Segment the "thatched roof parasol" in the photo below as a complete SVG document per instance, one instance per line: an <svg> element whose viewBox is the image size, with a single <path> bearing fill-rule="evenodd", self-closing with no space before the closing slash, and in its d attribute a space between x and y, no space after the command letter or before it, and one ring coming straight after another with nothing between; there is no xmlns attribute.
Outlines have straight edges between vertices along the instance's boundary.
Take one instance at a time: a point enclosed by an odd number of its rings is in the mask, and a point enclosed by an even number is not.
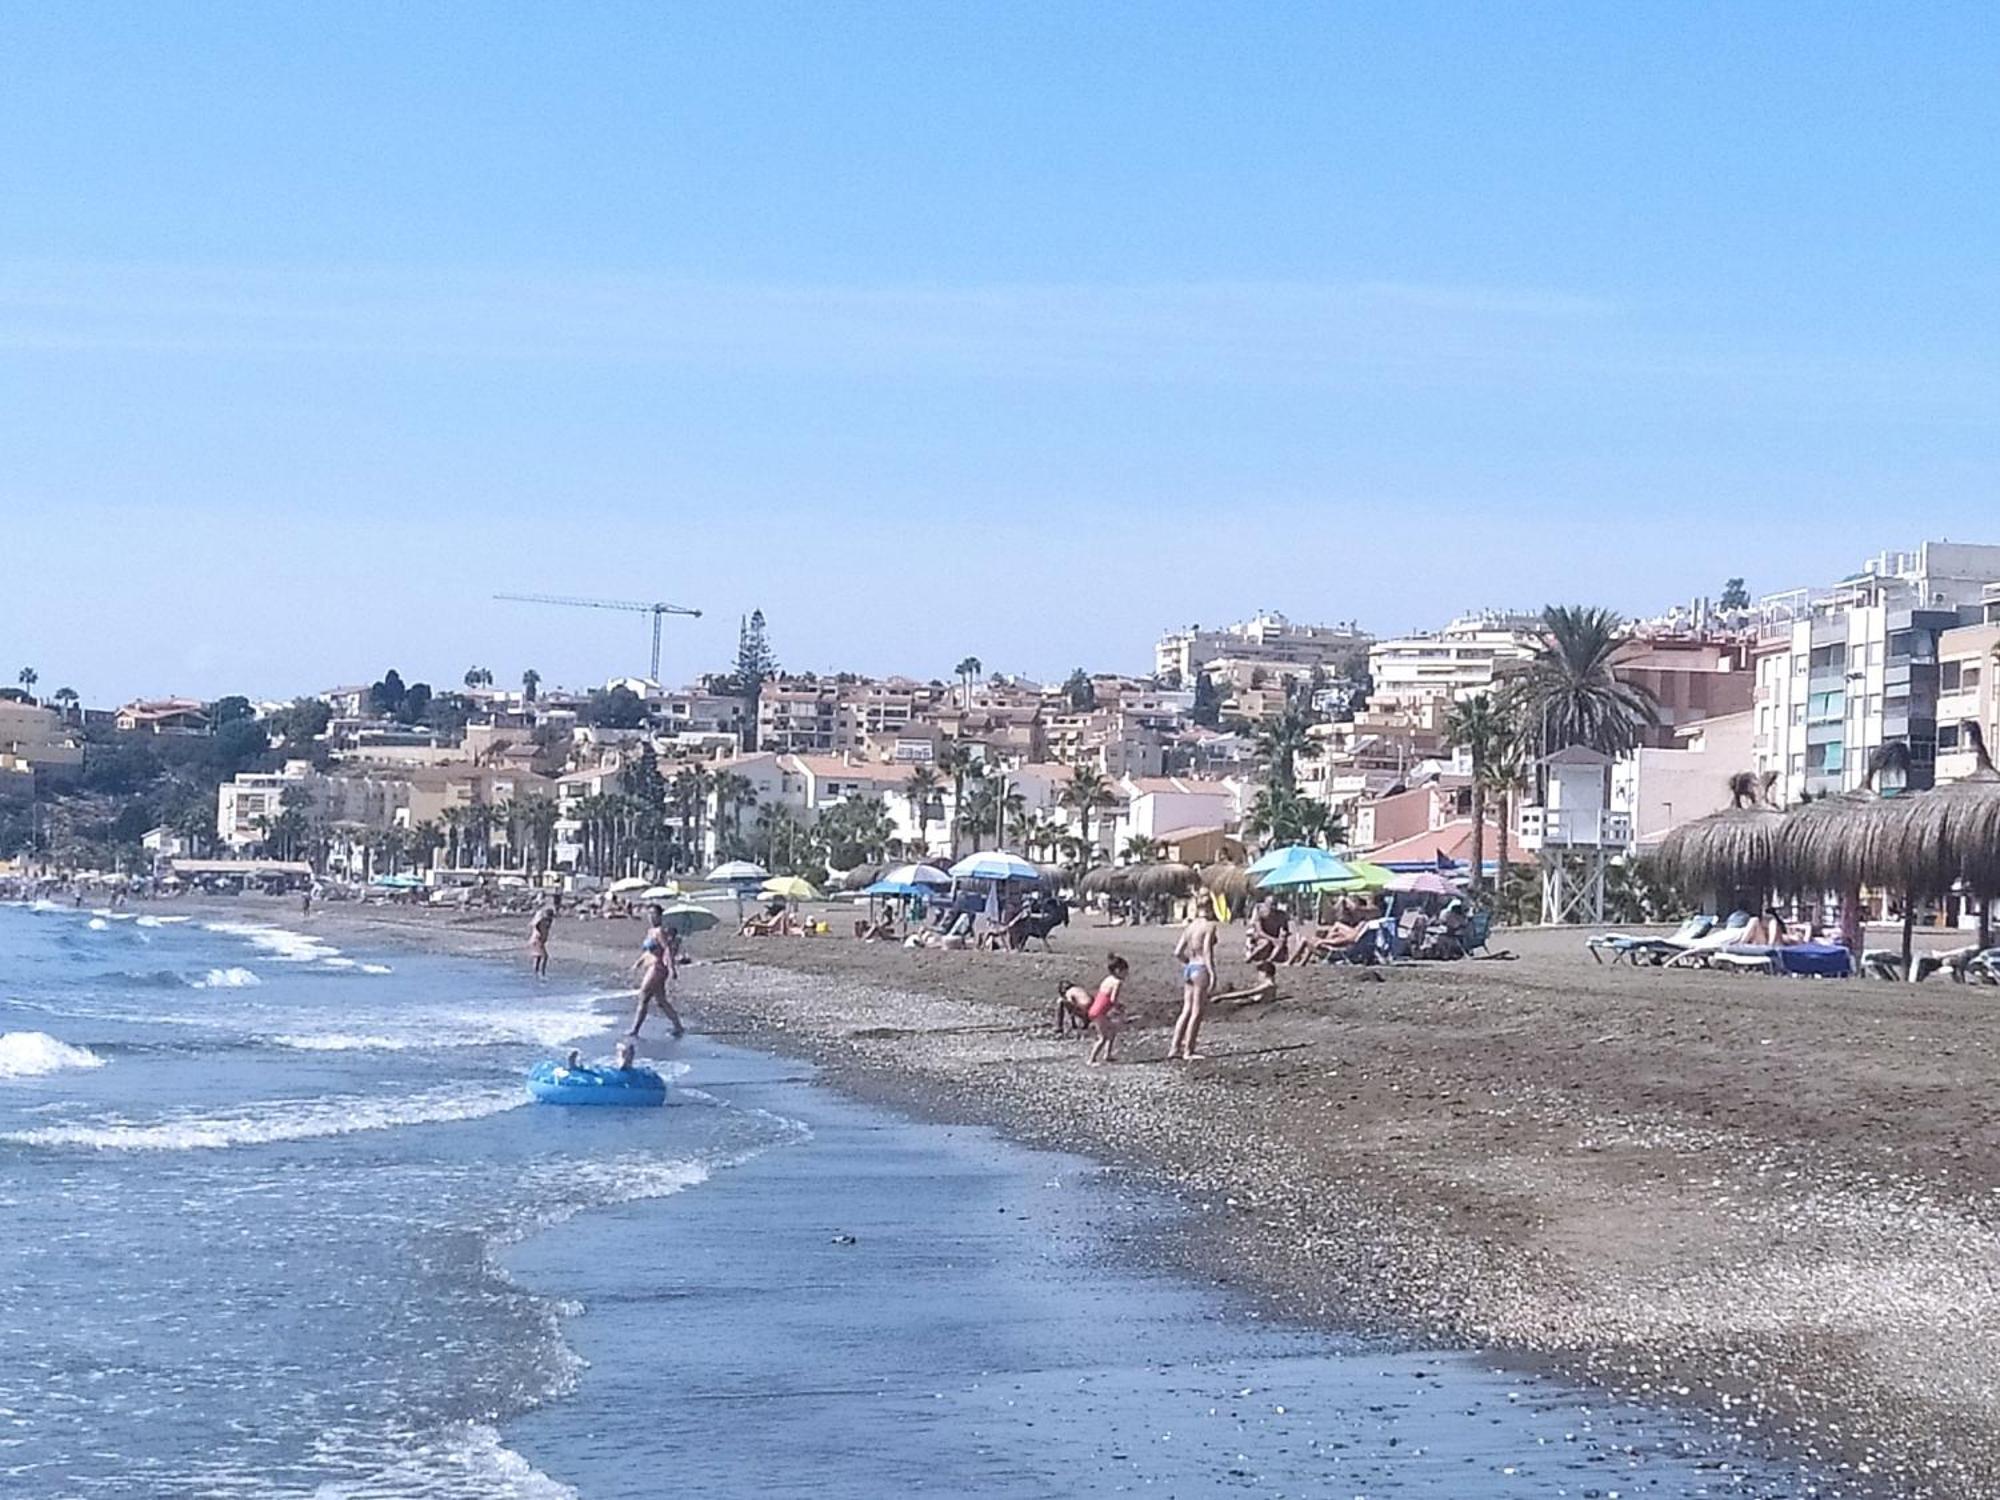
<svg viewBox="0 0 2000 1500"><path fill-rule="evenodd" d="M1250 879L1246 867L1232 863L1220 862L1203 867L1198 874L1202 886L1213 893L1221 895L1234 907L1241 905L1250 893Z"/></svg>
<svg viewBox="0 0 2000 1500"><path fill-rule="evenodd" d="M877 881L886 867L874 864L864 864L842 874L839 880L839 890L851 892L861 890Z"/></svg>
<svg viewBox="0 0 2000 1500"><path fill-rule="evenodd" d="M1868 882L1887 883L1878 845L1883 821L1870 813L1886 801L1875 789L1879 773L1893 766L1909 767L1908 745L1897 743L1880 748L1872 758L1860 789L1825 796L1790 811L1777 833L1775 872L1777 886L1793 896L1816 896L1824 891L1857 892Z"/></svg>
<svg viewBox="0 0 2000 1500"><path fill-rule="evenodd" d="M1964 726L1978 763L1970 776L1921 792L1879 800L1869 808L1867 842L1871 877L1917 897L1941 897L1962 881L1975 895L1988 898L2000 893L2000 779L1976 724Z"/></svg>
<svg viewBox="0 0 2000 1500"><path fill-rule="evenodd" d="M1142 898L1185 897L1201 886L1200 876L1192 867L1172 862L1160 862L1133 867L1128 871L1133 894Z"/></svg>
<svg viewBox="0 0 2000 1500"><path fill-rule="evenodd" d="M1129 870L1118 867L1106 865L1094 867L1085 872L1077 882L1077 891L1083 895L1103 895L1124 896L1131 894Z"/></svg>
<svg viewBox="0 0 2000 1500"><path fill-rule="evenodd" d="M1776 886L1776 844L1787 815L1770 805L1768 795L1775 776L1758 777L1746 771L1730 778L1731 807L1675 827L1661 842L1653 859L1666 878L1686 892L1714 891L1727 895L1747 891L1759 901Z"/></svg>

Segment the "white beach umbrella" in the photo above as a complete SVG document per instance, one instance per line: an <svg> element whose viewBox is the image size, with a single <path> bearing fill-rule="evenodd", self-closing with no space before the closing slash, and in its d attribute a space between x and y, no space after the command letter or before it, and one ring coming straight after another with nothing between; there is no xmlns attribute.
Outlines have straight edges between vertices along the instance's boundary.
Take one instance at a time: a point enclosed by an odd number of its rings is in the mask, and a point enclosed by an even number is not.
<svg viewBox="0 0 2000 1500"><path fill-rule="evenodd" d="M707 879L712 882L735 883L757 883L769 878L769 872L753 862L744 860L724 862L709 872Z"/></svg>
<svg viewBox="0 0 2000 1500"><path fill-rule="evenodd" d="M1021 880L1026 881L1040 880L1042 873L1038 867L1019 856L1004 850L978 852L967 857L951 867L950 874L954 879L969 879L993 881Z"/></svg>
<svg viewBox="0 0 2000 1500"><path fill-rule="evenodd" d="M881 875L878 883L908 886L923 886L946 887L951 884L952 876L945 871L930 864L906 864L892 868Z"/></svg>
<svg viewBox="0 0 2000 1500"><path fill-rule="evenodd" d="M678 885L656 885L644 889L642 893L642 899L653 901L662 901L680 895Z"/></svg>
<svg viewBox="0 0 2000 1500"><path fill-rule="evenodd" d="M621 894L644 889L651 883L644 877L631 876L620 879L612 883L607 889L612 893Z"/></svg>

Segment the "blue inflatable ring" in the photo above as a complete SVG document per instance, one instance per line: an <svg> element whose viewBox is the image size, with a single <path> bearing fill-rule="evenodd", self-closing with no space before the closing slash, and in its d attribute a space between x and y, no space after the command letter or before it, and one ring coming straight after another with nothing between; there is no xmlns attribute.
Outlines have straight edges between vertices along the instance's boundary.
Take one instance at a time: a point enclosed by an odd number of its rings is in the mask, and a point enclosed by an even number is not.
<svg viewBox="0 0 2000 1500"><path fill-rule="evenodd" d="M528 1090L538 1102L563 1105L643 1107L664 1105L668 1086L656 1071L639 1065L626 1069L590 1066L570 1067L561 1062L545 1061L534 1066L528 1074Z"/></svg>

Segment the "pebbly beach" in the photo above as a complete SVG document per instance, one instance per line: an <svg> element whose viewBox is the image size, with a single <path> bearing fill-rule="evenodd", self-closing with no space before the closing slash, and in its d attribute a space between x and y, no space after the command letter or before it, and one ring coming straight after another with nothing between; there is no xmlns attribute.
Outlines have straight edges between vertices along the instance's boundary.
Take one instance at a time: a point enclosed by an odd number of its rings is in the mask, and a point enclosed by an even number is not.
<svg viewBox="0 0 2000 1500"><path fill-rule="evenodd" d="M1993 1127L1983 1105L1996 1069L1980 991L1963 987L1757 982L1724 974L1599 967L1568 930L1508 933L1512 959L1379 970L1284 970L1278 1001L1218 1012L1201 1061L1171 1065L1161 1060L1175 1000L1171 929L1074 927L1051 954L941 952L829 938L698 937L679 995L693 1030L809 1061L840 1091L926 1118L988 1126L1022 1142L1103 1160L1176 1194L1191 1211L1154 1252L1289 1319L1435 1346L1476 1346L1640 1400L1693 1409L1834 1475L1854 1494L1980 1497L2000 1486L2000 1413L1989 1373L2000 1337ZM412 909L328 907L310 926L513 964L525 962L519 920ZM1056 1039L1051 1014L1059 985L1091 979L1112 949L1129 957L1131 1028L1114 1067L1084 1068L1084 1043ZM552 968L621 1006L636 923L562 920L551 937Z"/></svg>

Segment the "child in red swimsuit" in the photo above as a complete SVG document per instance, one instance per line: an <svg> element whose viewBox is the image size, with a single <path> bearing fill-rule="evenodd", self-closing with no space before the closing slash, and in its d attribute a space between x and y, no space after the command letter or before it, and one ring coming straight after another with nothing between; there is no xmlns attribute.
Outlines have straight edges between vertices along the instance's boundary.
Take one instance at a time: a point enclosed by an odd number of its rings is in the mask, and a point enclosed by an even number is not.
<svg viewBox="0 0 2000 1500"><path fill-rule="evenodd" d="M1115 1037L1122 1018L1119 1006L1119 994L1130 967L1122 957L1112 954L1107 957L1106 973L1094 994L1072 984L1062 988L1056 1011L1057 1035L1064 1036L1067 1023L1073 1022L1079 1031L1087 1025L1097 1033L1088 1059L1091 1065L1111 1061Z"/></svg>

